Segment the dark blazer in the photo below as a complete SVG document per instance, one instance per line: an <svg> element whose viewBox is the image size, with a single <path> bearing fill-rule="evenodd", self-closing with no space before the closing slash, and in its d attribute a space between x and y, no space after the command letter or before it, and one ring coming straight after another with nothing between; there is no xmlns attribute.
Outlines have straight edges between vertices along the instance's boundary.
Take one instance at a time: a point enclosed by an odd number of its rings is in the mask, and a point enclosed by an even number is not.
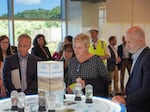
<svg viewBox="0 0 150 112"><path fill-rule="evenodd" d="M21 87L20 89L16 89L13 84L12 82L11 75L11 71L17 69L19 69L20 74L22 74L21 73L20 70L20 66L18 54L14 54L16 55L9 56L5 58L5 60L3 70L3 76L4 84L8 91L9 96L12 90L17 90L19 92L21 91ZM37 84L37 61L40 60L38 57L34 56L29 54L27 64L27 88L24 92L26 93L24 94L37 94L38 87ZM20 75L20 77L21 79L21 76L22 75Z"/></svg>
<svg viewBox="0 0 150 112"><path fill-rule="evenodd" d="M127 83L126 89L127 99L126 98L127 106L127 111L130 112L150 112L150 50L147 46L142 52L138 58L133 68L133 70L129 77L129 79Z"/></svg>
<svg viewBox="0 0 150 112"><path fill-rule="evenodd" d="M32 54L41 58L43 61L50 60L52 59L51 54L48 48L49 47L44 47L46 46L43 47L49 57L48 59L45 54L41 48L39 47L33 47L31 51L31 55Z"/></svg>
<svg viewBox="0 0 150 112"><path fill-rule="evenodd" d="M108 45L109 51L110 49L111 56L108 60L107 58L107 67L109 72L113 72L115 70L116 62L116 57L114 52L110 45Z"/></svg>
<svg viewBox="0 0 150 112"><path fill-rule="evenodd" d="M118 53L118 57L122 58L120 59L122 60L123 58L123 44L122 44L118 46L118 51L117 49ZM118 69L120 70L122 65L122 61L121 61L118 65ZM129 53L129 60L132 61L131 57L132 55L133 54Z"/></svg>

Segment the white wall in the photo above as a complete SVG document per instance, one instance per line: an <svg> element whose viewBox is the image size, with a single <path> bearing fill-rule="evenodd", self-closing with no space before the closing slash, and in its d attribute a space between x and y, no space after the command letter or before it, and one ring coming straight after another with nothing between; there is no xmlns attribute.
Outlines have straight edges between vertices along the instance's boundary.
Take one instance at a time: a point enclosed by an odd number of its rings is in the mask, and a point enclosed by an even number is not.
<svg viewBox="0 0 150 112"><path fill-rule="evenodd" d="M142 27L145 31L146 35L147 45L150 45L150 31L149 33L150 25L150 14L149 12L150 0L110 0L110 1L106 3L107 11L107 23L102 27L101 32L101 37L105 38L107 40L110 35L116 35L118 38L118 45L121 41L122 34L123 35L125 35L125 33L129 27L136 25L138 25Z"/></svg>
<svg viewBox="0 0 150 112"><path fill-rule="evenodd" d="M110 0L110 1L106 3L107 7L107 18L108 22L125 22L133 24L138 23L149 23L150 21L150 14L149 12L150 0Z"/></svg>
<svg viewBox="0 0 150 112"><path fill-rule="evenodd" d="M106 7L107 13L107 23L102 26L100 26L100 38L101 38L107 41L110 35L116 35L118 39L118 44L122 43L121 42L121 37L126 34L125 33L128 28L134 25L138 25L142 27L145 31L147 39L147 44L150 45L150 31L149 33L150 25L150 14L149 12L150 0L107 0L109 1L105 4L107 8ZM81 32L85 32L87 31L89 26L93 25L99 27L98 11L100 6L105 3L99 3L93 4L89 2L72 2L69 0L66 1L70 4L68 4L68 21L67 25L68 29L68 34L70 34L74 36L79 33Z"/></svg>

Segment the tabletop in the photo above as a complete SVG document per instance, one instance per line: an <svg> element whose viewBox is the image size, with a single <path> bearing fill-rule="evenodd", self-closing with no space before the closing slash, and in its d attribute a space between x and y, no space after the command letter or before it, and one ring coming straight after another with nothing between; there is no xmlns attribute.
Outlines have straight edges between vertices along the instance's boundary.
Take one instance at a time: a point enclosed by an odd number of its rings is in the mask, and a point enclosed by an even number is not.
<svg viewBox="0 0 150 112"><path fill-rule="evenodd" d="M126 112L126 109L124 105L122 105L115 103L108 99L100 97L93 97L93 103L85 103L85 98L86 97L82 96L82 100L80 101L74 101L75 96L73 95L66 95L66 99L64 101L64 105L62 107L58 108L56 108L56 112ZM31 109L27 112L38 112L38 99L37 95L29 95L31 96L26 96L26 100L29 104L27 105L29 105L29 109ZM10 98L5 99L1 100L0 101L0 112L11 112L11 105Z"/></svg>

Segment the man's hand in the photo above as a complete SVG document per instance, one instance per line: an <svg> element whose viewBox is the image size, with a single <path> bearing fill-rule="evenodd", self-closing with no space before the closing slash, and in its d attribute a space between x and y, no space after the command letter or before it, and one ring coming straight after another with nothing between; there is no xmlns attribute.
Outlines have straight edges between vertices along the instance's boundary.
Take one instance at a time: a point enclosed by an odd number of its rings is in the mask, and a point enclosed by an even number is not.
<svg viewBox="0 0 150 112"><path fill-rule="evenodd" d="M126 104L126 102L123 96L114 96L112 99L113 102L117 103Z"/></svg>

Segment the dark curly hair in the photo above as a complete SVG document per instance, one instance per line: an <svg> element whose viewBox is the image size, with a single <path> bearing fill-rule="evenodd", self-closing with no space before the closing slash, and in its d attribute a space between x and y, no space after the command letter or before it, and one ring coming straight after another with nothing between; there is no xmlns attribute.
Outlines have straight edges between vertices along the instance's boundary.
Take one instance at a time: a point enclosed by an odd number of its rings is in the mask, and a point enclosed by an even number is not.
<svg viewBox="0 0 150 112"><path fill-rule="evenodd" d="M37 35L36 35L35 39L33 41L33 46L38 47L39 47L38 42L37 43L38 38L39 38L43 37L44 41L44 47L47 43L45 39L45 36L43 34L39 34Z"/></svg>
<svg viewBox="0 0 150 112"><path fill-rule="evenodd" d="M72 43L73 37L71 35L67 35L64 39L66 39L70 42Z"/></svg>

